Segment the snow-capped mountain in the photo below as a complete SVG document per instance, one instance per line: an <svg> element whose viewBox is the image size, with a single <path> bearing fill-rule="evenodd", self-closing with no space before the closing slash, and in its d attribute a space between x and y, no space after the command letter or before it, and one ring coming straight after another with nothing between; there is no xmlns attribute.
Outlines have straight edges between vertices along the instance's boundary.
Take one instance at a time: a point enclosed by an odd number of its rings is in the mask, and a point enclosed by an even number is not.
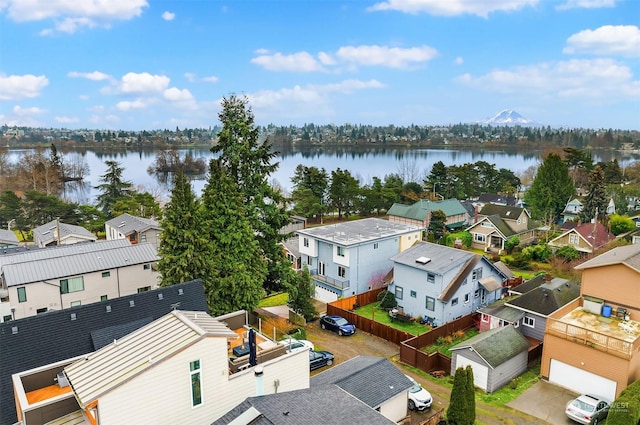
<svg viewBox="0 0 640 425"><path fill-rule="evenodd" d="M503 110L491 118L485 120L481 123L486 125L503 126L515 126L517 125L525 127L537 127L542 125L524 117L515 111L513 110Z"/></svg>

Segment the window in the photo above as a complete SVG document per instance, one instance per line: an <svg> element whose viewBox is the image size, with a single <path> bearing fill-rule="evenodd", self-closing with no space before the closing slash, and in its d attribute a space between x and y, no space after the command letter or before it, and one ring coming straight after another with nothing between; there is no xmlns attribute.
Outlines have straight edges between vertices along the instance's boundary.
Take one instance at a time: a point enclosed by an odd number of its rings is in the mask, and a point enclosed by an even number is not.
<svg viewBox="0 0 640 425"><path fill-rule="evenodd" d="M474 241L476 242L480 242L484 243L486 240L485 235L483 234L474 233Z"/></svg>
<svg viewBox="0 0 640 425"><path fill-rule="evenodd" d="M473 270L472 275L472 280L474 281L478 280L482 278L482 268L478 268L478 269Z"/></svg>
<svg viewBox="0 0 640 425"><path fill-rule="evenodd" d="M144 264L143 267L144 270L149 270L151 267L151 265L149 264Z"/></svg>
<svg viewBox="0 0 640 425"><path fill-rule="evenodd" d="M535 319L530 317L525 316L522 320L523 325L533 328L535 327Z"/></svg>
<svg viewBox="0 0 640 425"><path fill-rule="evenodd" d="M325 265L323 262L319 261L318 262L318 275L322 275L321 276L325 275Z"/></svg>
<svg viewBox="0 0 640 425"><path fill-rule="evenodd" d="M466 293L464 297L464 303L469 303L471 298L471 294L470 293Z"/></svg>
<svg viewBox="0 0 640 425"><path fill-rule="evenodd" d="M45 313L49 310L46 307L44 308L40 308L36 310L36 313L39 314Z"/></svg>
<svg viewBox="0 0 640 425"><path fill-rule="evenodd" d="M145 286L147 287L142 287L137 289L137 293L139 293L146 292L151 290L151 287L149 286Z"/></svg>
<svg viewBox="0 0 640 425"><path fill-rule="evenodd" d="M17 287L18 302L20 303L25 302L27 301L26 288L27 287L19 287L18 289Z"/></svg>
<svg viewBox="0 0 640 425"><path fill-rule="evenodd" d="M338 266L338 276L342 278L345 278L346 276L346 268L341 266Z"/></svg>
<svg viewBox="0 0 640 425"><path fill-rule="evenodd" d="M435 274L433 273L428 273L427 276L427 282L430 283L434 283L435 281Z"/></svg>
<svg viewBox="0 0 640 425"><path fill-rule="evenodd" d="M309 247L309 239L307 238L303 238L303 246L305 247Z"/></svg>
<svg viewBox="0 0 640 425"><path fill-rule="evenodd" d="M474 298L478 298L480 295L480 290L478 289L477 288L474 292Z"/></svg>
<svg viewBox="0 0 640 425"><path fill-rule="evenodd" d="M579 239L578 235L574 234L570 234L569 237L569 243L573 245L578 245L579 243Z"/></svg>
<svg viewBox="0 0 640 425"><path fill-rule="evenodd" d="M102 272L102 277L105 278L110 277L110 272L108 271L106 272Z"/></svg>
<svg viewBox="0 0 640 425"><path fill-rule="evenodd" d="M344 257L345 255L345 248L340 246L337 246L337 256Z"/></svg>
<svg viewBox="0 0 640 425"><path fill-rule="evenodd" d="M308 265L312 265L313 261L312 262L312 257L308 256L307 257L307 263Z"/></svg>
<svg viewBox="0 0 640 425"><path fill-rule="evenodd" d="M12 320L13 319L11 315L5 315L7 316L3 316L3 322L7 322Z"/></svg>
<svg viewBox="0 0 640 425"><path fill-rule="evenodd" d="M417 295L416 291L411 290L410 292L410 296L414 298L418 297L417 296Z"/></svg>
<svg viewBox="0 0 640 425"><path fill-rule="evenodd" d="M395 291L395 298L398 299L402 299L403 297L403 288L398 286L396 286Z"/></svg>
<svg viewBox="0 0 640 425"><path fill-rule="evenodd" d="M287 259L292 265L294 262L295 258L292 254L288 253L287 254Z"/></svg>
<svg viewBox="0 0 640 425"><path fill-rule="evenodd" d="M80 306L81 305L81 301L73 301L70 303L70 307Z"/></svg>
<svg viewBox="0 0 640 425"><path fill-rule="evenodd" d="M146 234L141 234L140 236L140 240L141 242L145 242L147 241Z"/></svg>
<svg viewBox="0 0 640 425"><path fill-rule="evenodd" d="M108 296L106 295L101 295L100 300L101 301L106 301L108 300Z"/></svg>
<svg viewBox="0 0 640 425"><path fill-rule="evenodd" d="M136 240L136 236L135 234L131 234L129 237L130 242L135 242Z"/></svg>
<svg viewBox="0 0 640 425"><path fill-rule="evenodd" d="M487 323L485 322L489 322L489 315L482 313L481 320L481 321Z"/></svg>
<svg viewBox="0 0 640 425"><path fill-rule="evenodd" d="M373 249L378 249L379 245L377 242L373 244Z"/></svg>
<svg viewBox="0 0 640 425"><path fill-rule="evenodd" d="M491 222L485 221L481 224L482 227L491 228L493 227L493 224Z"/></svg>
<svg viewBox="0 0 640 425"><path fill-rule="evenodd" d="M427 310L434 311L435 309L435 298L429 297L427 295L426 300L426 304L425 306Z"/></svg>
<svg viewBox="0 0 640 425"><path fill-rule="evenodd" d="M84 282L83 277L75 277L77 278L61 279L60 282L60 293L64 294L76 292L84 290Z"/></svg>
<svg viewBox="0 0 640 425"><path fill-rule="evenodd" d="M458 299L457 297L453 299L452 298L451 304L452 306L456 306L458 303Z"/></svg>
<svg viewBox="0 0 640 425"><path fill-rule="evenodd" d="M202 404L201 374L200 373L200 360L196 360L191 362L190 363L191 392L192 400L192 406L194 407Z"/></svg>

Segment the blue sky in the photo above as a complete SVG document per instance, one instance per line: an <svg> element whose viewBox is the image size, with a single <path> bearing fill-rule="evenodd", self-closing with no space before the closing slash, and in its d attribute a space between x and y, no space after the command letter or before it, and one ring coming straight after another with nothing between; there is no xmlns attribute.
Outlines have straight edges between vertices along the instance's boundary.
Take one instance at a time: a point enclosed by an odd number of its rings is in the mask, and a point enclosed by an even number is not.
<svg viewBox="0 0 640 425"><path fill-rule="evenodd" d="M247 96L258 124L299 125L312 122L318 124L443 125L484 120L504 109L512 109L531 120L553 126L626 129L640 129L640 0L276 0L192 0L170 1L140 0L0 0L0 124L51 127L134 130L207 127L219 124L220 99L234 93Z"/></svg>

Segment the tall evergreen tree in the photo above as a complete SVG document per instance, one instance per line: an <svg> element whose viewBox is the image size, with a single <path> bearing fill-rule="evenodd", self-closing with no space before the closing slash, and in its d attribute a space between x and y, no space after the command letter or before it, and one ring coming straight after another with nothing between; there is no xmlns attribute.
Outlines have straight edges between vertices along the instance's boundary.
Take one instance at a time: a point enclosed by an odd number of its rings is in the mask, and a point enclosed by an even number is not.
<svg viewBox="0 0 640 425"><path fill-rule="evenodd" d="M318 217L321 223L325 208L326 208L325 201L328 185L329 178L327 173L324 169L319 169L316 167L307 167L301 164L296 167L294 175L291 179L293 186L291 198L295 205L294 212L307 217Z"/></svg>
<svg viewBox="0 0 640 425"><path fill-rule="evenodd" d="M604 170L600 166L596 166L589 175L589 179L587 187L588 193L585 198L583 209L580 215L583 222L588 222L593 219L596 219L602 222L607 219L606 209L608 205L608 200L606 194Z"/></svg>
<svg viewBox="0 0 640 425"><path fill-rule="evenodd" d="M473 422L468 421L470 415L467 414L469 408L468 403L468 381L467 374L464 368L461 367L456 369L454 377L453 387L450 396L450 402L446 412L447 424L452 425L473 425Z"/></svg>
<svg viewBox="0 0 640 425"><path fill-rule="evenodd" d="M210 150L215 154L219 154L220 164L236 186L243 199L250 225L259 243L262 257L267 259L268 271L264 284L265 289L272 291L286 289L293 278L293 272L280 244L288 235L282 233L282 229L290 223L290 215L287 209L287 202L283 194L271 186L268 181L271 174L277 170L279 163L273 161L278 152L271 152L271 145L265 140L260 140L259 129L255 126L253 113L246 98L233 95L222 100L222 109L218 116L223 126L218 135L217 144Z"/></svg>
<svg viewBox="0 0 640 425"><path fill-rule="evenodd" d="M563 210L570 197L574 195L576 191L566 165L558 155L550 153L544 160L540 166L534 179L530 189L525 193L525 202L531 209L532 214L534 218L550 218L554 221Z"/></svg>
<svg viewBox="0 0 640 425"><path fill-rule="evenodd" d="M300 314L308 321L312 320L316 315L315 307L313 303L313 299L315 292L315 287L313 283L311 283L309 270L305 267L301 272L296 275L294 282L289 291L289 300L288 304L291 309Z"/></svg>
<svg viewBox="0 0 640 425"><path fill-rule="evenodd" d="M330 205L338 211L338 218L342 218L343 214L347 216L353 212L360 190L358 181L354 178L348 170L342 170L338 167L331 175L331 182L329 186L329 191L328 196Z"/></svg>
<svg viewBox="0 0 640 425"><path fill-rule="evenodd" d="M210 160L209 178L203 192L200 210L204 218L205 234L211 244L207 256L212 266L205 269L203 279L210 312L216 316L241 309L252 311L264 295L263 284L267 275L267 264L250 222L251 215L247 213L247 207L243 194L228 174L221 159Z"/></svg>
<svg viewBox="0 0 640 425"><path fill-rule="evenodd" d="M165 207L163 216L160 222L161 229L158 268L161 276L161 286L169 286L205 276L205 271L215 266L209 260L210 243L204 223L202 213L189 181L180 169L175 175L170 200Z"/></svg>
<svg viewBox="0 0 640 425"><path fill-rule="evenodd" d="M101 176L99 181L103 182L94 188L101 192L96 198L96 207L100 209L109 218L113 217L112 213L113 205L119 200L123 198L127 198L131 196L133 192L133 186L131 182L125 181L122 179L123 169L117 161L108 160L104 162L107 167L106 173Z"/></svg>
<svg viewBox="0 0 640 425"><path fill-rule="evenodd" d="M476 415L475 391L474 376L473 369L471 365L467 365L465 369L467 381L466 389L467 411L467 419L469 424L474 424Z"/></svg>

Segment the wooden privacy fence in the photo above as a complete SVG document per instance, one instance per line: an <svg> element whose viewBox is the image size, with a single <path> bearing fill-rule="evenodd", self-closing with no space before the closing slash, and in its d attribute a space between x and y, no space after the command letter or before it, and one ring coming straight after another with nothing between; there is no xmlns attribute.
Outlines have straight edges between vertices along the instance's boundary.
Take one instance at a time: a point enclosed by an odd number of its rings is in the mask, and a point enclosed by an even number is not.
<svg viewBox="0 0 640 425"><path fill-rule="evenodd" d="M400 361L427 372L434 370L443 370L449 373L451 365L451 359L439 353L428 354L419 350L424 347L435 344L438 338L450 335L459 330L465 330L474 327L474 314L467 315L432 329L426 333L416 336L357 314L352 311L355 306L366 305L377 301L377 295L386 288L381 288L354 296L343 298L327 304L327 315L340 315L355 325L358 329L389 341L400 346Z"/></svg>

